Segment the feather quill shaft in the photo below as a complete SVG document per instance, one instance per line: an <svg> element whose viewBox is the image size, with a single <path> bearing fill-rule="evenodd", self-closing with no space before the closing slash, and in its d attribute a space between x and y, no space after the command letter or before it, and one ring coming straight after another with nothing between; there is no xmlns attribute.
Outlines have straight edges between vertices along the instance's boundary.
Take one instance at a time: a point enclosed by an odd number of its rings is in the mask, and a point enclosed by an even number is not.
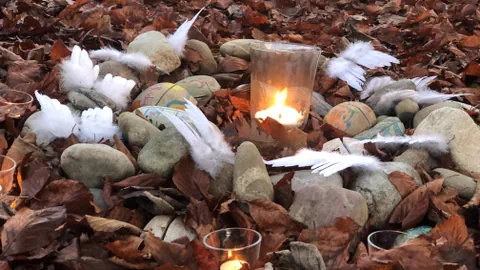
<svg viewBox="0 0 480 270"><path fill-rule="evenodd" d="M205 8L202 8L192 19L188 20L185 21L175 32L175 33L167 37L167 41L172 47L175 51L178 56L181 57L183 56L183 52L188 39L188 33L191 27L197 18L200 14Z"/></svg>

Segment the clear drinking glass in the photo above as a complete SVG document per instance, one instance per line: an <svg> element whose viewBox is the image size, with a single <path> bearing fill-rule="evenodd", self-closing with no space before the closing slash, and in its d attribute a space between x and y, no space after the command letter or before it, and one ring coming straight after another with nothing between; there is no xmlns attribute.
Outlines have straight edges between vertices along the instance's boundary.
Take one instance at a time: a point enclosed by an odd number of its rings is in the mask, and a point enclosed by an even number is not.
<svg viewBox="0 0 480 270"><path fill-rule="evenodd" d="M383 230L381 231L377 231L370 234L367 239L368 244L368 248L369 254L373 254L375 252L392 249L406 242L409 238L409 234L404 232L392 230Z"/></svg>
<svg viewBox="0 0 480 270"><path fill-rule="evenodd" d="M0 155L0 164L2 164L2 166L0 170L0 194L6 194L11 188L13 183L13 179L16 165L16 161L9 157L4 155Z"/></svg>
<svg viewBox="0 0 480 270"><path fill-rule="evenodd" d="M243 268L246 269L250 269L257 260L258 260L259 256L262 237L257 231L243 228L229 228L227 229L217 230L206 235L203 240L204 245L209 249L216 258L221 270L238 270Z"/></svg>
<svg viewBox="0 0 480 270"><path fill-rule="evenodd" d="M29 94L25 92L14 90L7 89L2 89L0 92L0 112L3 116L7 116L10 118L18 118L24 115L25 111L30 108L33 102L33 97Z"/></svg>
<svg viewBox="0 0 480 270"><path fill-rule="evenodd" d="M270 43L253 43L250 48L251 56L251 97L250 101L251 111L251 117L261 121L269 117L276 120L288 128L298 127L301 128L306 124L308 117L310 108L314 82L321 50L317 47L297 44L281 43Z"/></svg>

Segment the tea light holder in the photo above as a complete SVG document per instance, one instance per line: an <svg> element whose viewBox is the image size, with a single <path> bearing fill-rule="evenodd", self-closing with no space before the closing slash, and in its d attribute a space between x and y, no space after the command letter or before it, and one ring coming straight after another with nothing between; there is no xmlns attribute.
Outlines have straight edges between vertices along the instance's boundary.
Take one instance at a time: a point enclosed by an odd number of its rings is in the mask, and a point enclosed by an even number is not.
<svg viewBox="0 0 480 270"><path fill-rule="evenodd" d="M392 230L383 230L370 233L367 238L368 245L368 249L369 255L379 251L392 249L404 243L410 239L409 234L404 232Z"/></svg>
<svg viewBox="0 0 480 270"><path fill-rule="evenodd" d="M1 110L3 114L10 118L18 118L24 115L25 111L30 108L33 102L33 97L29 94L25 92L14 90L7 89L2 89L0 92L0 107L4 107Z"/></svg>
<svg viewBox="0 0 480 270"><path fill-rule="evenodd" d="M0 194L5 194L9 192L12 187L14 178L15 169L17 164L16 164L15 160L9 157L4 155L0 155L0 162L1 166L0 171Z"/></svg>
<svg viewBox="0 0 480 270"><path fill-rule="evenodd" d="M315 76L321 52L319 48L311 46L293 44L287 43L265 42L265 43L252 44L250 48L251 58L251 97L250 101L251 111L251 117L262 121L269 117L274 119L283 125L288 128L302 128L306 124L308 117L310 108Z"/></svg>
<svg viewBox="0 0 480 270"><path fill-rule="evenodd" d="M261 234L253 230L242 228L226 228L228 229L217 230L206 235L203 240L204 245L210 250L217 260L220 270L230 270L251 269L254 263L259 259L260 249L262 239Z"/></svg>

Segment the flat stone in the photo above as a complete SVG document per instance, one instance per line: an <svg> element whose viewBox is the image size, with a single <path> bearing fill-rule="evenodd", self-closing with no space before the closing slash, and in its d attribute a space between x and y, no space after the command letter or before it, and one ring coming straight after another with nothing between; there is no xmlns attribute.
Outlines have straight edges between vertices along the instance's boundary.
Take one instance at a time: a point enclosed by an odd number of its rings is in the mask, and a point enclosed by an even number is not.
<svg viewBox="0 0 480 270"><path fill-rule="evenodd" d="M360 193L339 187L335 186L322 186L313 184L306 186L296 192L293 202L289 210L289 214L291 218L311 228L325 227L334 225L336 217L351 217L358 225L363 226L367 222L368 214L367 202Z"/></svg>
<svg viewBox="0 0 480 270"><path fill-rule="evenodd" d="M445 187L449 187L454 189L458 192L459 196L466 200L470 200L474 196L477 186L477 184L473 178L464 175L454 171L442 168L438 168L433 171L440 174L445 180L443 186Z"/></svg>
<svg viewBox="0 0 480 270"><path fill-rule="evenodd" d="M395 117L389 117L378 123L372 128L361 133L353 137L356 139L361 140L371 139L375 138L379 134L384 137L391 136L400 136L404 135L405 131L405 125L401 122L399 118Z"/></svg>
<svg viewBox="0 0 480 270"><path fill-rule="evenodd" d="M156 173L163 177L171 177L175 166L188 151L188 145L183 137L173 126L162 131L159 136L154 137L143 147L138 156L138 164L142 171L149 173Z"/></svg>
<svg viewBox="0 0 480 270"><path fill-rule="evenodd" d="M236 157L234 167L234 174L233 190L236 194L238 199L243 200L266 199L273 200L274 196L273 187L268 172L264 163L263 158L254 144L248 141L241 144L237 149Z"/></svg>
<svg viewBox="0 0 480 270"><path fill-rule="evenodd" d="M184 223L184 217L180 216L177 216L170 224L163 239L163 240L167 242L171 242L183 237L187 237L190 241L195 240L197 237L196 233L193 229L189 228L186 227Z"/></svg>
<svg viewBox="0 0 480 270"><path fill-rule="evenodd" d="M477 160L480 152L480 128L467 113L462 110L448 107L444 107L436 110L429 114L420 124L415 131L415 135L437 134L445 136L448 142L452 159L456 165L458 171L469 176L480 176L480 162Z"/></svg>
<svg viewBox="0 0 480 270"><path fill-rule="evenodd" d="M166 232L169 226L175 218L175 216L169 215L158 215L151 219L144 228L143 230L146 231L150 231L158 238L163 240Z"/></svg>
<svg viewBox="0 0 480 270"><path fill-rule="evenodd" d="M187 99L196 105L197 103L196 99L187 92L183 87L170 83L158 83L146 89L139 94L133 103L138 102L140 106L158 106L167 107L175 109L184 110L186 105L185 99Z"/></svg>
<svg viewBox="0 0 480 270"><path fill-rule="evenodd" d="M262 41L251 39L236 39L231 41L230 41L221 45L220 50L220 52L224 55L228 55L241 58L246 60L250 60L250 46L255 43L261 43Z"/></svg>
<svg viewBox="0 0 480 270"><path fill-rule="evenodd" d="M363 144L353 144L359 141L360 140L348 137L343 137L342 139L343 143L349 154L365 155L369 155L368 151L366 151Z"/></svg>
<svg viewBox="0 0 480 270"><path fill-rule="evenodd" d="M354 136L364 131L373 126L376 122L376 118L375 114L371 108L365 104L361 102L344 102L332 108L324 118L325 122L345 132L349 136Z"/></svg>
<svg viewBox="0 0 480 270"><path fill-rule="evenodd" d="M89 98L83 94L76 91L69 91L67 95L68 100L69 100L74 107L79 110L85 110L98 107L96 103Z"/></svg>
<svg viewBox="0 0 480 270"><path fill-rule="evenodd" d="M212 97L213 93L221 88L220 84L216 80L216 79L210 76L200 75L188 77L175 83L177 85L182 87L195 98L199 101L204 100L208 100Z"/></svg>
<svg viewBox="0 0 480 270"><path fill-rule="evenodd" d="M195 51L199 54L201 59L198 63L199 69L195 74L204 75L208 75L216 73L218 65L208 45L203 42L198 40L191 39L187 41L186 50L191 50Z"/></svg>
<svg viewBox="0 0 480 270"><path fill-rule="evenodd" d="M409 149L397 157L393 158L395 162L400 162L408 164L413 167L416 168L422 167L427 170L430 170L438 166L438 162L436 159L432 158L428 151L427 151L423 149Z"/></svg>
<svg viewBox="0 0 480 270"><path fill-rule="evenodd" d="M422 109L417 113L416 114L413 120L413 127L416 128L429 114L438 109L446 107L454 108L458 109L462 109L461 105L455 102L449 101L445 101L447 102L443 102L428 106Z"/></svg>
<svg viewBox="0 0 480 270"><path fill-rule="evenodd" d="M159 136L162 132L156 127L154 125L131 112L123 112L118 118L118 124L123 137L127 139L129 143L141 147L148 143L151 138Z"/></svg>
<svg viewBox="0 0 480 270"><path fill-rule="evenodd" d="M114 182L123 180L135 174L135 168L126 155L119 151L109 146L102 144L91 144L81 143L70 146L62 153L60 161L61 167L70 179L80 181L90 188L103 188L105 177L109 177Z"/></svg>
<svg viewBox="0 0 480 270"><path fill-rule="evenodd" d="M319 174L314 173L310 170L300 170L295 172L294 176L292 179L292 190L296 192L306 186L311 185L330 186L334 186L343 187L343 182L342 177L338 174L334 174L328 177L325 177ZM274 175L270 177L271 180L274 186L281 180L286 173L282 173L280 174Z"/></svg>

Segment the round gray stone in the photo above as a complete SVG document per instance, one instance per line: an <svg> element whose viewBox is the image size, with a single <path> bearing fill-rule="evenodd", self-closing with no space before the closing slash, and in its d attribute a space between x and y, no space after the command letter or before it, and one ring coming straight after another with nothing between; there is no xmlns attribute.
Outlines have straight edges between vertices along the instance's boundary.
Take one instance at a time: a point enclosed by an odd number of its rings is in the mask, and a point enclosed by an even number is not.
<svg viewBox="0 0 480 270"><path fill-rule="evenodd" d="M236 39L223 44L220 48L220 52L224 55L228 55L241 58L246 60L250 60L250 46L255 43L261 43L262 41L251 39Z"/></svg>
<svg viewBox="0 0 480 270"><path fill-rule="evenodd" d="M458 193L460 197L464 198L466 200L470 200L474 196L477 186L477 184L473 178L464 175L454 171L446 169L440 168L433 170L440 174L445 180L443 186L448 187L455 189Z"/></svg>
<svg viewBox="0 0 480 270"><path fill-rule="evenodd" d="M146 120L130 112L124 112L119 116L118 121L119 128L122 133L123 137L127 139L129 143L141 147L148 143L151 138L159 136L161 132L158 128Z"/></svg>
<svg viewBox="0 0 480 270"><path fill-rule="evenodd" d="M199 67L199 69L196 73L196 74L203 75L208 75L216 73L217 69L218 66L208 45L201 41L197 40L188 40L186 45L186 49L193 50L199 53L201 59L198 63Z"/></svg>

